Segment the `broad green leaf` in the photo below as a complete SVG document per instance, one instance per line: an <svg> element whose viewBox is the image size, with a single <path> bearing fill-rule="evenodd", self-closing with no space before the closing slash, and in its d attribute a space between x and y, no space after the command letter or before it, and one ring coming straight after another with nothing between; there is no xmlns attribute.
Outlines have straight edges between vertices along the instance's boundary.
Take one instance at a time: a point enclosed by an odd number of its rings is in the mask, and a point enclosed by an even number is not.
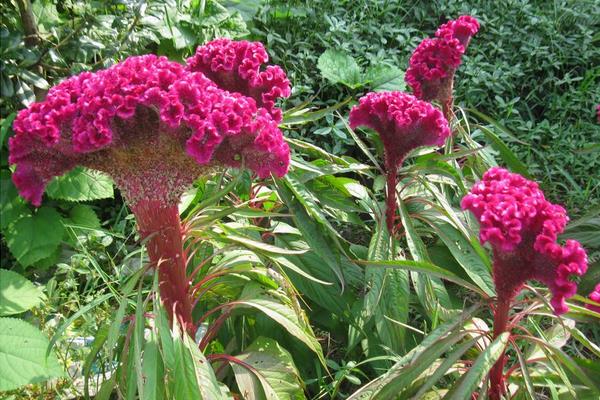
<svg viewBox="0 0 600 400"><path fill-rule="evenodd" d="M484 262L473 248L470 242L466 240L460 232L448 224L439 224L434 226L438 233L439 237L450 251L456 260L461 266L472 281L490 297L495 296L494 285L490 271Z"/></svg>
<svg viewBox="0 0 600 400"><path fill-rule="evenodd" d="M303 316L299 316L296 310L290 306L281 303L280 299L270 296L260 285L253 283L249 283L245 287L240 299L235 301L235 304L245 305L257 309L265 314L283 327L292 335L307 345L317 356L324 366L325 362L321 347L314 334L309 324L304 320Z"/></svg>
<svg viewBox="0 0 600 400"><path fill-rule="evenodd" d="M153 338L152 338L146 342L144 346L142 367L142 371L144 378L144 395L143 400L160 400L164 399L165 388L164 387L164 370L163 363L157 341Z"/></svg>
<svg viewBox="0 0 600 400"><path fill-rule="evenodd" d="M216 400L224 398L211 366L198 347L198 346L185 332L182 339L181 334L177 326L173 330L174 359L175 366L172 372L173 398L180 399L191 399Z"/></svg>
<svg viewBox="0 0 600 400"><path fill-rule="evenodd" d="M261 399L278 400L301 400L305 398L302 386L302 381L292 359L291 355L274 340L266 337L258 337L243 353L234 357L251 368L246 368L234 362L230 362L234 372L240 390L246 400L257 400Z"/></svg>
<svg viewBox="0 0 600 400"><path fill-rule="evenodd" d="M100 228L101 224L99 219L94 210L91 206L82 204L77 204L70 210L69 214L70 222L77 227L88 228L94 229L95 228Z"/></svg>
<svg viewBox="0 0 600 400"><path fill-rule="evenodd" d="M319 57L317 66L323 77L333 83L341 83L351 88L357 88L363 85L360 68L353 57L346 53L340 50L328 49Z"/></svg>
<svg viewBox="0 0 600 400"><path fill-rule="evenodd" d="M45 79L31 71L23 69L19 74L20 77L24 80L30 83L34 86L41 89L46 89L50 88L48 83Z"/></svg>
<svg viewBox="0 0 600 400"><path fill-rule="evenodd" d="M28 280L19 274L9 270L0 269L0 316L4 316L22 313L38 305L46 298L40 288L35 286Z"/></svg>
<svg viewBox="0 0 600 400"><path fill-rule="evenodd" d="M7 170L3 169L0 173L0 229L3 231L11 224L23 217L31 215L31 211L24 201L19 195L11 179L11 173Z"/></svg>
<svg viewBox="0 0 600 400"><path fill-rule="evenodd" d="M404 79L404 72L397 67L384 65L377 65L369 68L365 75L365 80L369 82L369 85L372 91L378 92L387 91L402 91L406 89L406 85Z"/></svg>
<svg viewBox="0 0 600 400"><path fill-rule="evenodd" d="M6 233L7 244L11 252L23 267L28 267L36 262L52 255L61 243L64 231L61 215L55 209L47 207L41 207L35 214L21 218L14 224L10 225Z"/></svg>
<svg viewBox="0 0 600 400"><path fill-rule="evenodd" d="M48 340L41 331L32 325L22 320L13 318L0 318L0 391L5 391L15 389L26 384L42 382L51 378L63 376L63 372L54 353L46 354Z"/></svg>
<svg viewBox="0 0 600 400"><path fill-rule="evenodd" d="M467 373L463 375L449 393L443 399L456 400L462 400L470 397L472 393L487 375L492 367L499 358L503 355L510 336L510 332L504 332L499 336L481 353L470 367Z"/></svg>
<svg viewBox="0 0 600 400"><path fill-rule="evenodd" d="M57 177L52 180L46 189L46 193L53 199L72 201L87 201L114 197L113 185L112 180L106 175L100 172L79 167L77 167L70 172L60 177Z"/></svg>

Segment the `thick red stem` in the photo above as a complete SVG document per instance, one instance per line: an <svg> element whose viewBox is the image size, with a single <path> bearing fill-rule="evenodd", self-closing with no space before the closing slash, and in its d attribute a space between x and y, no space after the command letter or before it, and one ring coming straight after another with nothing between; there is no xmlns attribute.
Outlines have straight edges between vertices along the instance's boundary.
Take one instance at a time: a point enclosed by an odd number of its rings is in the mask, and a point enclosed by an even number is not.
<svg viewBox="0 0 600 400"><path fill-rule="evenodd" d="M394 222L396 210L396 194L397 172L397 165L396 161L387 155L385 156L386 182L387 189L386 198L386 223L389 234L393 236Z"/></svg>
<svg viewBox="0 0 600 400"><path fill-rule="evenodd" d="M166 206L160 202L143 200L134 205L132 209L136 217L142 239L147 239L146 245L152 267L158 268L159 276L159 288L161 299L171 322L175 317L185 330L194 338L196 327L193 325L190 286L186 271L187 262L183 246L182 228L177 205Z"/></svg>
<svg viewBox="0 0 600 400"><path fill-rule="evenodd" d="M489 398L492 400L500 400L502 395L505 393L505 380L503 372L506 361L506 355L504 353L494 365L490 372L490 379ZM508 324L511 301L510 297L506 297L499 294L494 315L494 325L493 338L496 338L508 330Z"/></svg>
<svg viewBox="0 0 600 400"><path fill-rule="evenodd" d="M444 116L448 122L449 125L451 125L452 119L453 99L454 98L450 95L451 96L442 101L442 109Z"/></svg>

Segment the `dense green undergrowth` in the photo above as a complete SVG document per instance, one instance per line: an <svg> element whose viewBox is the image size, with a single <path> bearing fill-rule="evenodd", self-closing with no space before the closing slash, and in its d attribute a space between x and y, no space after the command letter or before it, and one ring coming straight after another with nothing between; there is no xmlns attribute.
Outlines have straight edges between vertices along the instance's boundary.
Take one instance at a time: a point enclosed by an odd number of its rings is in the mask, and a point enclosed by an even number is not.
<svg viewBox="0 0 600 400"><path fill-rule="evenodd" d="M432 34L440 23L461 14L475 15L483 25L470 47L457 74L457 103L468 108L474 108L506 127L515 137L502 136L535 176L541 180L550 198L565 205L576 214L581 215L591 205L600 203L599 155L600 129L596 122L595 107L600 101L600 5L594 1L535 1L517 0L487 1L345 1L312 0L308 1L269 1L260 10L251 33L267 44L274 61L285 67L294 83L294 102L309 100L330 105L364 89L351 90L341 85L331 85L317 73L318 57L328 49L343 50L355 58L362 67L389 65L405 70L411 53L422 39ZM346 152L351 139L334 135L321 135L317 125L300 132L302 137L319 144L327 143L340 154ZM346 145L334 147L337 142Z"/></svg>

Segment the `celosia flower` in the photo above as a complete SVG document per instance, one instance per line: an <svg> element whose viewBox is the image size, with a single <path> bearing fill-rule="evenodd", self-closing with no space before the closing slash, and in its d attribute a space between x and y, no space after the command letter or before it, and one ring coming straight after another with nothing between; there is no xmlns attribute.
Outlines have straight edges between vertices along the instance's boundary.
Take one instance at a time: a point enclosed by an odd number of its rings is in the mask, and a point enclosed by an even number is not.
<svg viewBox="0 0 600 400"><path fill-rule="evenodd" d="M468 16L462 16L457 19L450 21L439 28L436 33L436 38L430 39L424 39L414 51L409 61L409 66L404 79L412 89L415 96L424 100L438 100L448 107L452 101L452 90L454 74L461 62L462 56L465 52L471 37L479 30L479 24L475 18Z"/></svg>
<svg viewBox="0 0 600 400"><path fill-rule="evenodd" d="M390 231L393 225L393 218L395 211L395 186L397 170L408 153L416 148L424 146L442 146L450 133L448 123L440 111L429 103L422 101L411 95L400 92L372 92L360 98L358 105L351 110L349 119L351 127L366 126L378 132L383 143L384 148L385 164L388 181L387 210L387 224Z"/></svg>
<svg viewBox="0 0 600 400"><path fill-rule="evenodd" d="M600 283L598 283L595 287L593 292L590 293L589 298L591 300L595 302L600 304ZM600 313L600 305L586 304L586 307L591 310Z"/></svg>
<svg viewBox="0 0 600 400"><path fill-rule="evenodd" d="M510 302L528 280L537 280L547 285L553 294L551 303L557 315L569 311L564 300L576 294L577 284L571 279L576 276L581 276L587 271L587 254L576 240L567 240L564 246L557 244L557 237L565 228L568 218L564 209L547 201L536 183L502 168L494 167L485 173L482 180L474 185L471 191L462 201L462 207L475 215L480 223L480 240L491 244L494 255L494 266L493 275L498 297L501 301Z"/></svg>
<svg viewBox="0 0 600 400"><path fill-rule="evenodd" d="M261 66L268 62L268 56L264 47L261 42L233 41L222 37L198 48L194 56L187 59L187 68L193 72L201 72L224 89L233 92L237 92L255 99L258 106L267 109L277 122L281 122L281 111L273 106L278 98L288 97L291 93L290 84L284 71L278 66L268 66L261 72Z"/></svg>
<svg viewBox="0 0 600 400"><path fill-rule="evenodd" d="M599 124L600 122L600 104L598 104L596 108L597 120Z"/></svg>
<svg viewBox="0 0 600 400"><path fill-rule="evenodd" d="M466 49L471 38L473 36L478 32L480 25L476 19L468 15L464 15L454 20L452 20L440 26L436 32L436 37L448 40L455 39L459 40L460 44Z"/></svg>
<svg viewBox="0 0 600 400"><path fill-rule="evenodd" d="M435 99L442 100L447 99L452 97L452 90L454 74L461 62L461 57L463 53L463 48L456 39L449 40L433 39L424 39L415 50L412 55L409 62L409 67L405 75L405 80L412 89L415 96L421 99L430 101Z"/></svg>
<svg viewBox="0 0 600 400"><path fill-rule="evenodd" d="M46 100L20 112L14 123L15 136L10 139L10 163L18 165L12 178L23 197L36 205L40 204L45 186L53 176L61 175L79 164L106 172L112 176L131 205L142 199L153 198L170 204L176 202L183 190L209 165L239 166L242 161L262 178L272 173L281 176L286 173L289 162L289 149L269 112L257 107L253 98L223 90L201 73L188 71L185 67L162 57L148 55L130 58L110 68L94 73L84 73L65 81L49 90Z"/></svg>
<svg viewBox="0 0 600 400"><path fill-rule="evenodd" d="M288 170L290 153L277 124L280 112L274 108L273 99L288 90L268 86L275 81L288 83L282 70L276 69L277 73L258 72L258 66L267 59L249 51L236 55L235 62L247 67L243 80L248 79L250 92L224 90L239 88L218 80L223 76L213 74L214 81L177 63L152 55L132 57L105 70L75 76L50 89L46 100L20 112L14 123L15 136L9 142L9 162L17 166L12 178L21 195L34 204L40 205L45 187L52 178L80 165L108 173L119 187L135 215L141 235L145 239L151 264L159 269L159 286L161 298L172 320L175 315L193 337L195 329L192 319L192 302L186 270L187 258L183 247L182 230L177 206L182 193L198 176L209 171L215 166L245 166L264 178L272 173L282 177ZM258 94L259 107L254 98ZM223 49L225 59L229 53Z"/></svg>

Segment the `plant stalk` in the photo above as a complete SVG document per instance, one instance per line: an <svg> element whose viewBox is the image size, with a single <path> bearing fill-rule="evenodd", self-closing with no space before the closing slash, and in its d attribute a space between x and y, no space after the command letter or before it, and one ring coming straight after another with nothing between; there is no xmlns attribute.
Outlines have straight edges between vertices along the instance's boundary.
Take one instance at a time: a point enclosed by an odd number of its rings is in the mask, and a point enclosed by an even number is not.
<svg viewBox="0 0 600 400"><path fill-rule="evenodd" d="M503 373L506 360L506 356L504 352L490 371L490 379L489 398L492 400L500 400L505 393L505 378ZM507 298L501 294L499 294L494 315L494 325L493 338L495 339L508 330L508 326L509 314L511 302L510 298Z"/></svg>
<svg viewBox="0 0 600 400"><path fill-rule="evenodd" d="M142 239L147 240L146 246L152 267L158 268L159 276L159 290L162 301L171 322L176 318L181 325L193 338L196 330L192 318L192 312L190 286L186 271L187 261L183 246L182 228L177 205L165 206L157 201L148 201L144 200L137 203L131 208L136 217Z"/></svg>

